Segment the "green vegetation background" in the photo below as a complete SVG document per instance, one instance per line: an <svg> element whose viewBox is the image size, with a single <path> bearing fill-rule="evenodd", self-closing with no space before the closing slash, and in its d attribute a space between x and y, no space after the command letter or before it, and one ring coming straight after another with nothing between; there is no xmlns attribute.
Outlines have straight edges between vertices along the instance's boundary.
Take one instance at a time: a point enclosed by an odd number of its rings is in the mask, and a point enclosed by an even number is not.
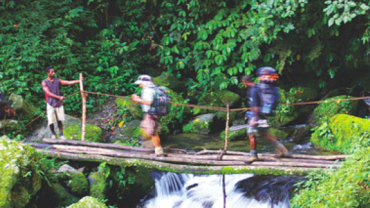
<svg viewBox="0 0 370 208"><path fill-rule="evenodd" d="M308 0L234 0L230 1L196 0L133 0L129 1L75 0L50 1L46 0L0 0L0 87L8 96L12 93L22 95L28 101L41 110L46 109L40 82L45 78L44 68L49 65L55 68L58 77L67 80L78 79L78 74L83 72L85 79L85 90L120 95L128 95L138 90L132 83L140 73L148 73L152 75L169 74L174 76L185 83L181 95L195 104L204 95L210 92L225 89L236 91L239 77L245 74L252 74L260 66L267 65L275 67L281 75L281 86L288 90L294 87L310 87L325 92L341 87L351 87L358 85L368 91L369 47L369 2L364 0L316 0L308 2ZM80 114L80 96L72 96L64 106L68 114ZM104 97L91 95L88 98L88 108L92 110L104 101ZM79 90L78 86L62 88L62 94L68 95ZM352 176L361 178L360 183L368 190L368 175ZM314 204L315 200L309 195L302 194L302 201ZM349 203L351 207L358 207L367 203L369 198L362 198L360 203ZM324 207L333 207L329 203L339 198L334 197ZM341 177L333 174L327 177ZM364 162L368 166L368 158Z"/></svg>

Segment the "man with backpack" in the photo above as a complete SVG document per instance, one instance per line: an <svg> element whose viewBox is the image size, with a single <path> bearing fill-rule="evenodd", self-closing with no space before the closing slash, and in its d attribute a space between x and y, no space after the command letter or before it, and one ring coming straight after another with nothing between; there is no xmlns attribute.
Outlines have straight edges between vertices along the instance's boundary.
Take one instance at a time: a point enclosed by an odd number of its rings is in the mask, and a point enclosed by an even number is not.
<svg viewBox="0 0 370 208"><path fill-rule="evenodd" d="M267 119L268 116L273 116L275 110L278 104L279 97L278 90L276 83L278 77L275 69L268 67L262 67L257 70L257 74L260 81L257 84L251 81L251 76L243 76L242 81L244 85L248 87L248 103L251 110L246 113L246 117L248 118L248 125L247 132L249 137L251 148L250 153L251 157L250 161L258 160L257 152L256 147L256 136L261 134L276 145L276 151L278 152L278 156L284 156L288 155L288 151L284 145L278 141L276 137L267 132L269 125Z"/></svg>
<svg viewBox="0 0 370 208"><path fill-rule="evenodd" d="M141 97L137 95L133 94L131 99L136 103L141 103L142 110L145 114L140 126L142 130L144 138L150 138L152 141L155 148L155 156L160 157L166 156L161 145L160 138L157 131L159 126L158 122L161 116L165 115L168 109L159 107L169 103L169 100L166 100L166 96L159 96L159 94L164 94L163 90L152 82L152 78L148 75L143 74L139 76L137 80L133 83L138 85L142 88Z"/></svg>

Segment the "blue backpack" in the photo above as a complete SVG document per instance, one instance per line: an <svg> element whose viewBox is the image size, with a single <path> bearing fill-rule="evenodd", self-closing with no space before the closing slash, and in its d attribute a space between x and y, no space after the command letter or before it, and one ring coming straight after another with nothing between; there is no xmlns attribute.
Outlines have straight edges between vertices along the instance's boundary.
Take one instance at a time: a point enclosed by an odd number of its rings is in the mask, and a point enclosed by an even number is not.
<svg viewBox="0 0 370 208"><path fill-rule="evenodd" d="M260 79L260 81L256 86L256 87L258 91L259 99L260 103L259 114L263 116L273 116L278 105L279 99L279 91L277 85L276 87L276 82L278 78L276 71L276 70L270 67L262 67L257 70L258 77L259 76L264 79Z"/></svg>
<svg viewBox="0 0 370 208"><path fill-rule="evenodd" d="M153 101L153 102L150 109L149 108L148 114L151 115L164 116L168 114L170 110L170 103L171 99L169 95L167 93L168 89L164 87L160 86L156 86L152 88L155 90L155 93Z"/></svg>

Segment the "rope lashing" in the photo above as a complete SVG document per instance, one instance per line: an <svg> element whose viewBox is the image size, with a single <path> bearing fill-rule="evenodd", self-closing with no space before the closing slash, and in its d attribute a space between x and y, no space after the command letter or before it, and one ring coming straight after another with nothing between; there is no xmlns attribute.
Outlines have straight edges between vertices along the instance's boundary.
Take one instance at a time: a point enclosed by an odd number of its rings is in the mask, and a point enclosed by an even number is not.
<svg viewBox="0 0 370 208"><path fill-rule="evenodd" d="M366 99L370 99L370 95L366 97L347 98L345 99L328 100L320 101L312 101L295 103L280 104L283 106L287 106L292 105L292 106L297 105L306 105L324 103L335 102L339 103L343 101L359 100ZM223 107L209 106L190 104L178 103L174 103L172 102L170 103L176 106L181 106L195 108L206 109L220 111L227 111L227 108ZM107 96L120 98L127 99L131 99L131 97L115 95L111 94L102 93L87 91L86 90L82 92L89 94L93 94ZM34 119L28 123L19 130L15 133L17 133L35 121L47 112L43 112L43 113L39 115ZM236 108L234 109L229 109L229 111L244 111L244 112L251 109L252 108ZM64 98L68 98L76 94L81 92L82 91L78 91L71 94ZM58 104L61 102L63 101L59 101Z"/></svg>

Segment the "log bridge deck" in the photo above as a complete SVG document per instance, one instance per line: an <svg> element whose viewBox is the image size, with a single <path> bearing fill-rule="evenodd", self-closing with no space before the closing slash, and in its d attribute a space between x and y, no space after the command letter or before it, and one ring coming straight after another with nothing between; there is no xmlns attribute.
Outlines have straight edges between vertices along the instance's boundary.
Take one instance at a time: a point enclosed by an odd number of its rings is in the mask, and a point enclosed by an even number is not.
<svg viewBox="0 0 370 208"><path fill-rule="evenodd" d="M214 150L204 150L197 152L187 152L186 150L176 149L164 148L167 153L167 157L156 157L152 148L135 147L113 144L90 142L74 140L64 140L42 139L43 143L32 143L31 145L47 156L70 160L85 161L106 162L117 165L131 163L142 163L153 166L181 171L199 172L210 171L222 171L223 168L228 167L241 170L242 169L248 170L267 169L282 170L286 172L305 172L319 168L330 169L335 169L339 166L341 161L345 159L348 155L311 155L293 154L288 157L280 158L275 157L275 154L259 154L259 161L248 162L251 154L244 152L226 151L226 152Z"/></svg>

